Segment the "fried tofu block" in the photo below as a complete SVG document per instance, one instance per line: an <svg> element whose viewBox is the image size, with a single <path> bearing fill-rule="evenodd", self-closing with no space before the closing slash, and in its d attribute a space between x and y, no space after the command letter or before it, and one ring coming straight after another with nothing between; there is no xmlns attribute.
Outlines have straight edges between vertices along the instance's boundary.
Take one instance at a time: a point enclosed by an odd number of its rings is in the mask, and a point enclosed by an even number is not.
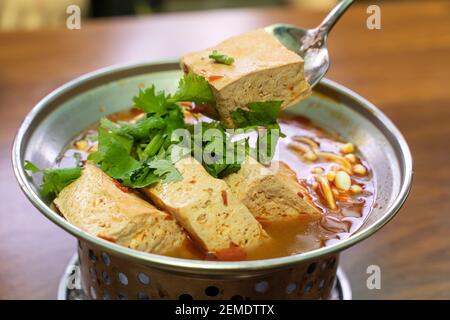
<svg viewBox="0 0 450 320"><path fill-rule="evenodd" d="M149 196L156 205L172 213L182 226L186 229L193 239L197 243L208 253L217 253L226 252L231 248L239 247L245 250L258 245L268 237L259 223L242 203L232 192L224 181L210 176L200 163L193 158L189 157L180 160L175 165L184 178L180 181L169 183L159 183L155 186L143 189L144 193Z"/></svg>
<svg viewBox="0 0 450 320"><path fill-rule="evenodd" d="M133 192L120 187L115 181L94 165L87 163L80 178L65 187L54 201L55 205L64 217L72 224L93 235L130 248L151 253L166 254L178 249L187 238L183 230L169 214L159 210Z"/></svg>
<svg viewBox="0 0 450 320"><path fill-rule="evenodd" d="M231 174L224 179L234 193L247 207L258 220L262 222L267 221L273 221L303 217L306 213L312 221L321 218L322 213L312 202L308 197L306 189L298 182L296 174L285 164L281 162L271 168L267 168L249 156L242 164L240 170L236 173Z"/></svg>
<svg viewBox="0 0 450 320"><path fill-rule="evenodd" d="M246 109L247 103L264 101L283 100L282 109L292 105L309 95L311 91L309 85L304 77L304 61L300 56L284 47L274 36L262 29L253 31L232 37L213 47L200 51L189 53L182 57L181 64L184 71L191 72L205 77L208 81L216 98L216 107L223 123L228 127L234 127L230 112L238 108ZM234 63L230 65L216 63L208 57L214 49L235 59Z"/></svg>

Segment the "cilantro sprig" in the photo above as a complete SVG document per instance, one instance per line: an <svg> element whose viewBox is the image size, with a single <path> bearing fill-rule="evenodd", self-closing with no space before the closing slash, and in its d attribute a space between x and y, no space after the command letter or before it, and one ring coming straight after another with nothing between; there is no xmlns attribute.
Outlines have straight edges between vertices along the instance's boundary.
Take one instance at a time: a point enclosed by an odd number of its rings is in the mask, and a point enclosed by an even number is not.
<svg viewBox="0 0 450 320"><path fill-rule="evenodd" d="M180 79L178 89L174 96L168 98L168 102L174 103L179 102L186 101L198 103L211 103L215 102L215 98L213 94L212 90L208 82L201 76L197 75L193 73L189 73Z"/></svg>
<svg viewBox="0 0 450 320"><path fill-rule="evenodd" d="M263 126L265 127L270 126L277 124L277 118L281 109L282 101L267 101L265 102L254 102L247 105L248 110L240 109L231 112L231 116L234 123L236 127L243 128Z"/></svg>
<svg viewBox="0 0 450 320"><path fill-rule="evenodd" d="M161 116L168 112L169 107L167 102L168 98L164 92L156 92L154 85L144 90L140 89L139 94L132 99L134 103L136 108L138 108L151 115Z"/></svg>
<svg viewBox="0 0 450 320"><path fill-rule="evenodd" d="M212 50L214 51L209 55L209 58L213 60L217 63L228 65L232 65L234 62L235 61L234 58L220 52L216 50Z"/></svg>
<svg viewBox="0 0 450 320"><path fill-rule="evenodd" d="M113 122L105 118L100 121L98 136L94 137L98 142L98 151L89 155L88 160L97 164L107 174L125 186L132 188L143 188L160 181L167 183L178 181L183 178L172 161L170 156L175 143L171 139L173 132L178 129L188 129L191 133L191 149L184 150L184 155L189 154L198 159L210 175L220 178L239 170L243 160L240 156L243 147L246 155L251 152L246 138L232 142L233 136L227 133L222 124L216 121L199 123L201 129L197 132L194 125L185 125L183 112L179 104L184 101L213 104L215 97L208 83L203 77L190 73L180 79L177 91L172 95L156 90L155 86L140 90L133 100L135 107L144 111L144 116L135 122ZM271 139L271 129L280 129L276 120L281 107L282 101L252 102L245 109L238 109L230 113L236 127L258 131L258 140L266 139L271 154L276 144ZM61 190L81 175L81 168L51 169L42 170L30 162L26 162L25 169L33 173L41 172L43 176L42 194L47 197L56 197ZM205 139L203 135L207 129L216 129L217 134ZM261 157L258 149L258 161L262 162L268 157ZM227 161L230 154L234 157L232 162ZM200 150L202 157L198 158L196 150Z"/></svg>
<svg viewBox="0 0 450 320"><path fill-rule="evenodd" d="M133 188L142 188L148 186L161 180L165 182L173 182L179 180L180 176L177 170L167 157L165 150L160 149L161 145L157 146L156 154L150 154L140 159L138 155L134 153L136 147L133 140L129 140L121 134L120 126L112 130L108 130L102 125L99 129L99 135L98 140L99 144L98 151L90 155L88 159L100 165L103 171L120 182L125 186ZM157 133L146 146L150 146L155 137L162 137ZM102 121L106 124L110 125L109 122ZM149 148L145 147L144 151Z"/></svg>
<svg viewBox="0 0 450 320"><path fill-rule="evenodd" d="M123 122L119 123L114 123L107 119L102 119L100 123L98 142L98 151L90 155L88 159L100 165L103 171L126 186L133 188L142 188L150 185L158 181L169 182L178 181L182 177L169 158L171 143L171 135L175 129L185 128L183 112L177 102L192 101L202 103L214 103L214 96L208 83L203 77L193 74L188 74L180 79L178 88L173 96L167 94L163 91L157 91L154 86L139 91L138 95L133 100L135 107L145 112L145 117L132 124Z"/></svg>
<svg viewBox="0 0 450 320"><path fill-rule="evenodd" d="M25 163L24 169L34 174L39 173L43 173L43 181L41 185L41 193L43 197L50 198L52 199L58 195L62 189L81 176L81 168L79 167L58 169L48 169L42 170L40 169L30 161L26 160Z"/></svg>

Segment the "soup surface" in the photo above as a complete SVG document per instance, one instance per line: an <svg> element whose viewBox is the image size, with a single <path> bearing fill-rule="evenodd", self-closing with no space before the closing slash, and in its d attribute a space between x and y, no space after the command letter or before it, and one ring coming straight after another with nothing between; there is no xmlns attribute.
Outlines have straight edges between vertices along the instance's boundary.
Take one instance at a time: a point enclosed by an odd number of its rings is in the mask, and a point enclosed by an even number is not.
<svg viewBox="0 0 450 320"><path fill-rule="evenodd" d="M280 222L270 222L260 221L271 240L247 252L247 260L265 259L293 255L319 248L347 238L360 227L371 209L374 199L375 182L369 166L351 143L345 141L335 134L327 132L311 123L308 119L299 116L285 115L279 119L281 130L286 136L280 139L277 145L274 159L285 163L296 172L300 183L306 187L314 203L321 209L324 214L322 219L316 222L296 220L292 220ZM56 164L57 167L69 167L86 160L87 156L97 148L96 135L97 124L83 132L72 141L62 152ZM183 247L169 254L170 256L193 259L216 259L201 251L192 241L187 241ZM130 111L113 114L108 118L113 121L134 121L143 115L141 111L132 108ZM186 122L207 121L210 119L196 113L186 112Z"/></svg>

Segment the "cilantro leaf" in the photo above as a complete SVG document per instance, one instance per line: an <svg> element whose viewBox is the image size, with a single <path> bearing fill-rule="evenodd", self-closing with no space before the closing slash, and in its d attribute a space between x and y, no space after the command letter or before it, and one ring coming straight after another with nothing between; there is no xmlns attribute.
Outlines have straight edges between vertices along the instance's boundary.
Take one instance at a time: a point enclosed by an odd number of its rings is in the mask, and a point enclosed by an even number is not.
<svg viewBox="0 0 450 320"><path fill-rule="evenodd" d="M268 101L266 102L254 102L247 105L248 110L240 109L231 112L231 116L237 128L247 127L266 126L275 124L279 113L281 108L282 101Z"/></svg>
<svg viewBox="0 0 450 320"><path fill-rule="evenodd" d="M131 136L137 140L143 140L149 137L151 129L162 129L166 126L166 122L162 117L152 116L154 117L145 118L141 119L134 123L121 122L120 124L119 133Z"/></svg>
<svg viewBox="0 0 450 320"><path fill-rule="evenodd" d="M98 130L99 134L98 140L99 144L98 151L90 155L87 159L101 165L102 170L115 179L126 179L129 175L130 172L136 169L140 166L140 163L130 155L132 144L131 140L131 147L129 141L125 140L119 135L113 132L105 130L101 128Z"/></svg>
<svg viewBox="0 0 450 320"><path fill-rule="evenodd" d="M30 171L34 174L35 173L37 173L41 171L38 167L31 162L32 161L25 160L25 162L24 169L28 171Z"/></svg>
<svg viewBox="0 0 450 320"><path fill-rule="evenodd" d="M241 164L239 163L234 163L228 165L215 175L219 178L223 178L233 173L234 173L238 172L241 168Z"/></svg>
<svg viewBox="0 0 450 320"><path fill-rule="evenodd" d="M148 144L146 144L141 156L142 162L135 159L130 152L129 141L125 140L120 134L122 127L107 121L103 121L103 126L98 129L98 139L99 147L96 153L89 155L88 159L100 165L102 169L105 173L121 182L125 186L133 188L142 188L150 185L162 180L166 182L174 181L180 178L180 174L169 160L158 158L158 154L164 154L164 150L161 147L165 140L161 131L152 138ZM105 124L112 130L104 130Z"/></svg>
<svg viewBox="0 0 450 320"><path fill-rule="evenodd" d="M59 169L48 169L42 170L40 169L30 161L25 160L25 164L24 169L33 173L33 174L37 173L42 172L43 176L43 182L41 185L41 192L42 196L51 199L55 198L61 191L65 187L72 182L77 179L81 176L81 168L79 167Z"/></svg>
<svg viewBox="0 0 450 320"><path fill-rule="evenodd" d="M128 154L130 153L133 146L133 137L126 133L121 131L120 127L118 125L106 118L102 118L100 121L100 129L101 129L105 132L109 131L112 137L116 140L126 149ZM103 138L107 137L104 134ZM100 135L100 131L99 129L99 133ZM100 138L97 139L100 140Z"/></svg>
<svg viewBox="0 0 450 320"><path fill-rule="evenodd" d="M161 116L167 112L167 98L164 92L156 92L155 86L154 85L144 90L140 89L138 95L133 98L133 101L136 107L151 115L156 115Z"/></svg>
<svg viewBox="0 0 450 320"><path fill-rule="evenodd" d="M135 188L143 188L153 184L159 181L160 177L153 172L148 165L144 163L137 168L131 171L128 176L122 179L122 184L128 187Z"/></svg>
<svg viewBox="0 0 450 320"><path fill-rule="evenodd" d="M212 54L209 55L209 58L213 60L217 63L228 65L230 65L234 63L234 58L219 52L220 51L214 50L213 50Z"/></svg>
<svg viewBox="0 0 450 320"><path fill-rule="evenodd" d="M184 128L185 127L184 116L183 111L178 107L168 112L164 119L165 121L166 126L165 133L169 135L175 130L180 128Z"/></svg>
<svg viewBox="0 0 450 320"><path fill-rule="evenodd" d="M45 169L43 172L43 183L41 186L41 192L44 197L53 198L57 196L61 191L62 189L81 176L81 167L74 167L76 168L52 169Z"/></svg>
<svg viewBox="0 0 450 320"><path fill-rule="evenodd" d="M155 174L161 178L162 178L162 182L166 183L179 181L182 180L182 176L180 172L179 172L171 161L167 159L157 159L148 163L149 167L156 170L154 170L154 174Z"/></svg>
<svg viewBox="0 0 450 320"><path fill-rule="evenodd" d="M212 90L205 78L199 75L193 73L189 73L185 75L180 79L178 88L174 96L168 99L169 102L176 102L187 101L199 103L210 103L215 102L215 98L213 94Z"/></svg>

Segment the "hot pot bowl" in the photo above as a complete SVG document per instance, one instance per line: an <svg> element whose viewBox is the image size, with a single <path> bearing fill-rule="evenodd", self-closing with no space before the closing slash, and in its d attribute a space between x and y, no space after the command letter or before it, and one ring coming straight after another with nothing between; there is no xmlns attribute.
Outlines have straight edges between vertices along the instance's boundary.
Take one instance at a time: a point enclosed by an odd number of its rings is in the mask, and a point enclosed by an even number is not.
<svg viewBox="0 0 450 320"><path fill-rule="evenodd" d="M24 169L24 161L28 159L40 167L50 167L67 144L84 129L106 115L128 109L139 86L155 83L159 89L174 91L181 73L176 61L148 63L109 67L78 78L55 90L38 103L25 118L17 134L13 149L12 157L15 174L22 190L35 207L50 220L77 238L82 289L92 299L308 299L327 299L336 281L336 273L340 252L372 235L391 219L401 207L407 196L412 182L412 159L408 146L400 132L386 116L372 104L355 93L337 83L324 79L315 87L313 95L286 112L305 116L321 127L337 133L345 139L354 143L371 166L376 183L375 206L361 227L350 237L334 244L301 254L271 259L235 262L200 261L168 257L133 250L90 235L72 225L57 213L50 203L40 196L38 179L30 177Z"/></svg>

